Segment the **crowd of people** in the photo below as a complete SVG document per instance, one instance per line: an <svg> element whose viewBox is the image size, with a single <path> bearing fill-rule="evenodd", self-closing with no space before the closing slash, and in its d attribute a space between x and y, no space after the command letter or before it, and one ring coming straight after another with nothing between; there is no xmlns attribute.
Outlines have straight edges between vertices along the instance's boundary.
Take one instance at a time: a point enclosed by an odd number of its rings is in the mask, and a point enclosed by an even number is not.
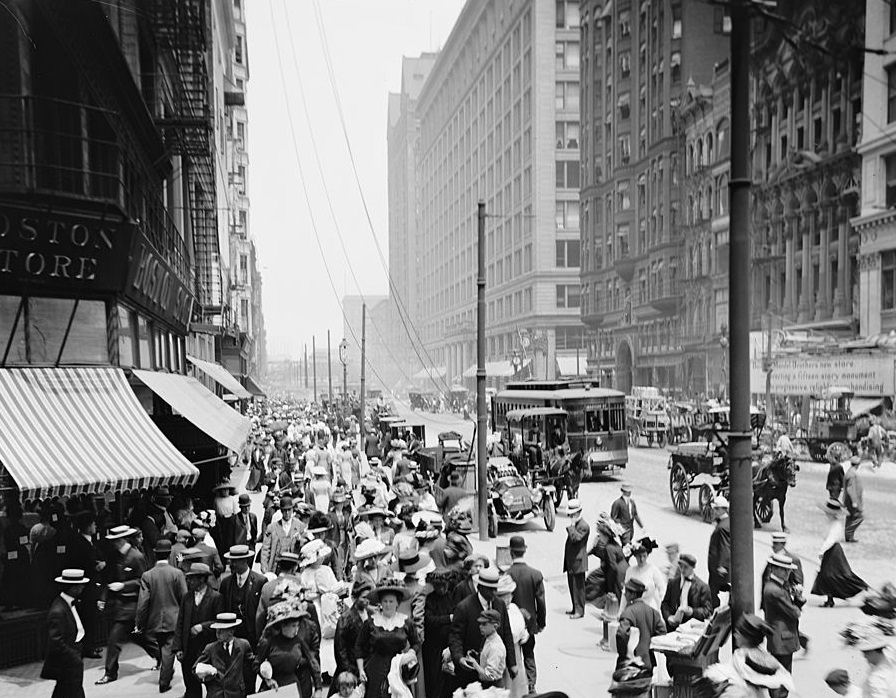
<svg viewBox="0 0 896 698"><path fill-rule="evenodd" d="M443 698L464 687L502 687L513 698L534 693L537 679L534 644L546 621L543 577L525 562L526 542L518 535L511 540L507 565L474 553L468 535L473 531L467 493L456 476L447 487L438 489L410 456L418 445L379 434L370 422L363 437L357 418L337 418L313 405L270 402L255 406L251 440L242 458L247 470L244 487L236 478L220 481L206 499L180 489L160 487L135 502L120 522L82 501L48 517L45 526L71 527L65 557L55 560L48 605L48 647L41 676L57 681L53 696L83 697L83 657L104 657L105 670L97 685L118 681L121 646L134 641L155 660L160 693L170 690L178 667L188 696L243 696L292 685L305 698L327 694L356 698ZM105 644L100 639L101 617L107 630Z"/></svg>

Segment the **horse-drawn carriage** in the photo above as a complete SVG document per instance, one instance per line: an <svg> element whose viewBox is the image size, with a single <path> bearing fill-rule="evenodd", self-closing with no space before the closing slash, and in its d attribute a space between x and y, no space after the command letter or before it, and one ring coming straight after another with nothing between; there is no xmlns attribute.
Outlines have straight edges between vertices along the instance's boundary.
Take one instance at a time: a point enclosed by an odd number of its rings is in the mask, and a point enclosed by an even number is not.
<svg viewBox="0 0 896 698"><path fill-rule="evenodd" d="M509 410L506 414L506 434L502 436L506 441L510 459L521 475L529 480L531 487L542 486L554 496L556 506L560 505L564 492L568 492L569 498L575 498L580 480L571 471L572 460L570 456L567 438L567 411L559 408L547 407Z"/></svg>
<svg viewBox="0 0 896 698"><path fill-rule="evenodd" d="M642 438L646 440L649 447L656 444L661 448L665 447L670 440L671 430L671 423L665 398L660 393L658 389L651 387L633 387L632 394L625 397L626 415L626 426L630 446L635 447L639 446Z"/></svg>
<svg viewBox="0 0 896 698"><path fill-rule="evenodd" d="M698 507L704 521L709 522L712 518L712 502L718 494L728 497L729 491L729 472L728 439L730 431L726 408L714 408L710 413L716 419L701 431L706 440L680 444L670 455L668 466L670 497L673 505L679 514L688 514L692 490L698 489ZM771 520L773 513L772 501L778 499L782 529L786 529L784 522L784 507L787 489L796 484L796 473L800 468L789 455L754 450L752 467L753 475L753 504L754 522L757 527ZM758 444L765 421L765 414L751 408L751 430L753 443Z"/></svg>
<svg viewBox="0 0 896 698"><path fill-rule="evenodd" d="M824 462L827 448L833 443L838 442L845 443L854 449L858 444L857 420L851 409L851 404L854 394L849 388L829 387L822 394L810 397L808 421L809 425L806 443L811 458L818 462Z"/></svg>

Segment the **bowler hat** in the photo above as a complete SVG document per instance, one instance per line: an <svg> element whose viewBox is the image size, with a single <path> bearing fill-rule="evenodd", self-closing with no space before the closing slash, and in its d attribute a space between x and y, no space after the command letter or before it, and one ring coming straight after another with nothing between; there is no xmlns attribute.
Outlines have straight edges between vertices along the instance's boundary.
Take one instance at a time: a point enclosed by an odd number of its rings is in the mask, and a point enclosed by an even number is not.
<svg viewBox="0 0 896 698"><path fill-rule="evenodd" d="M636 578L630 578L625 584L625 591L634 593L638 594L642 594L646 591L646 587L644 583L640 580Z"/></svg>
<svg viewBox="0 0 896 698"><path fill-rule="evenodd" d="M239 495L238 503L240 507L245 506L251 506L251 500L249 494L244 493Z"/></svg>
<svg viewBox="0 0 896 698"><path fill-rule="evenodd" d="M285 496L280 499L280 506L279 504L281 510L288 509L293 509L293 498L289 496Z"/></svg>
<svg viewBox="0 0 896 698"><path fill-rule="evenodd" d="M155 553L159 553L167 556L167 555L171 553L172 545L170 540L164 538L158 540L155 545L153 549Z"/></svg>
<svg viewBox="0 0 896 698"><path fill-rule="evenodd" d="M527 549L527 545L524 538L519 535L513 535L509 540L509 547L512 552L525 552Z"/></svg>
<svg viewBox="0 0 896 698"><path fill-rule="evenodd" d="M185 573L187 577L196 576L208 576L212 573L209 565L199 562L195 562L190 564L189 570Z"/></svg>
<svg viewBox="0 0 896 698"><path fill-rule="evenodd" d="M690 566L690 567L695 568L697 564L697 560L695 556L689 553L684 553L679 556L679 562L684 562Z"/></svg>

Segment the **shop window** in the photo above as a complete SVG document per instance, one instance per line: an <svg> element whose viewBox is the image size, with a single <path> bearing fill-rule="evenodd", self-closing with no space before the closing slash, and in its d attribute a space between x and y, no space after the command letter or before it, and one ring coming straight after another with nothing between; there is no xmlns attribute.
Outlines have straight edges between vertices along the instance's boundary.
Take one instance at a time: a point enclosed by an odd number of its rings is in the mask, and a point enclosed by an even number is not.
<svg viewBox="0 0 896 698"><path fill-rule="evenodd" d="M882 282L881 295L881 310L896 310L896 251L891 250L881 254L881 278Z"/></svg>
<svg viewBox="0 0 896 698"><path fill-rule="evenodd" d="M62 352L61 363L70 364L85 364L105 363L109 362L106 326L106 312L105 303L98 301L79 300L73 315L69 332Z"/></svg>
<svg viewBox="0 0 896 698"><path fill-rule="evenodd" d="M0 332L0 365L7 364L20 364L27 363L25 332L25 309L20 296L0 296L0 328L4 328Z"/></svg>
<svg viewBox="0 0 896 698"><path fill-rule="evenodd" d="M149 322L142 316L138 316L137 325L138 347L138 364L140 368L145 369L152 370L154 366Z"/></svg>
<svg viewBox="0 0 896 698"><path fill-rule="evenodd" d="M54 364L60 355L65 334L75 301L68 299L42 298L30 298L28 302L28 331L26 335L28 342L29 363L47 363Z"/></svg>
<svg viewBox="0 0 896 698"><path fill-rule="evenodd" d="M20 299L7 296L0 306L0 317L4 320L3 325L10 328L10 334L3 337L3 352L6 356L5 362L12 364L65 364L108 363L106 310L104 302L53 298L32 297L23 300L20 307Z"/></svg>

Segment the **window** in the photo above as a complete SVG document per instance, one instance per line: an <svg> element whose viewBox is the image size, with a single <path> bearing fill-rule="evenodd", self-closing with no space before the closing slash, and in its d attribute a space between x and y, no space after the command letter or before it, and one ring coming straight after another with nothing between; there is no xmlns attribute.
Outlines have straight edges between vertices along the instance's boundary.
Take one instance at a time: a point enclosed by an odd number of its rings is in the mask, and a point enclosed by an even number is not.
<svg viewBox="0 0 896 698"><path fill-rule="evenodd" d="M620 37L626 37L630 35L630 12L627 10L622 10L618 16Z"/></svg>
<svg viewBox="0 0 896 698"><path fill-rule="evenodd" d="M881 278L882 282L881 295L881 310L892 310L896 309L896 251L891 250L881 254Z"/></svg>
<svg viewBox="0 0 896 698"><path fill-rule="evenodd" d="M886 68L887 76L887 119L888 123L896 122L896 65L892 65Z"/></svg>
<svg viewBox="0 0 896 698"><path fill-rule="evenodd" d="M578 28L580 21L579 4L578 0L557 0L556 5L556 27L563 29Z"/></svg>
<svg viewBox="0 0 896 698"><path fill-rule="evenodd" d="M557 350L573 350L579 348L584 348L584 327L561 327L555 327L555 345ZM581 357L581 369L585 368L586 358L584 354Z"/></svg>
<svg viewBox="0 0 896 698"><path fill-rule="evenodd" d="M630 94L626 92L620 95L618 99L617 105L619 109L621 119L622 118L629 118L630 114Z"/></svg>
<svg viewBox="0 0 896 698"><path fill-rule="evenodd" d="M631 69L631 55L629 51L625 51L620 53L620 74L621 78L625 78L629 77Z"/></svg>
<svg viewBox="0 0 896 698"><path fill-rule="evenodd" d="M896 5L891 2L887 3L889 9L888 18L888 30L890 35L896 33Z"/></svg>
<svg viewBox="0 0 896 698"><path fill-rule="evenodd" d="M673 83L679 82L681 78L681 53L677 51L672 53L670 61L671 69L671 79Z"/></svg>
<svg viewBox="0 0 896 698"><path fill-rule="evenodd" d="M572 268L580 266L580 240L556 240L556 266L559 268Z"/></svg>
<svg viewBox="0 0 896 698"><path fill-rule="evenodd" d="M235 61L239 64L243 64L243 40L241 36L236 36L235 53Z"/></svg>
<svg viewBox="0 0 896 698"><path fill-rule="evenodd" d="M148 321L142 316L138 316L137 330L138 332L138 345L139 353L137 358L140 368L149 369L154 369L152 350L152 345L150 339L150 329Z"/></svg>
<svg viewBox="0 0 896 698"><path fill-rule="evenodd" d="M580 308L580 287L577 285L556 285L556 308Z"/></svg>
<svg viewBox="0 0 896 698"><path fill-rule="evenodd" d="M556 161L556 184L557 188L562 188L579 189L580 185L580 165L578 161Z"/></svg>
<svg viewBox="0 0 896 698"><path fill-rule="evenodd" d="M237 122L237 138L242 141L245 136L245 124L242 122Z"/></svg>
<svg viewBox="0 0 896 698"><path fill-rule="evenodd" d="M555 47L555 66L557 70L578 70L580 65L580 50L578 42L556 42Z"/></svg>
<svg viewBox="0 0 896 698"><path fill-rule="evenodd" d="M672 24L672 39L680 39L682 35L682 10L680 6L672 7L672 15L673 19Z"/></svg>
<svg viewBox="0 0 896 698"><path fill-rule="evenodd" d="M884 157L886 174L885 193L885 203L888 208L896 207L896 155Z"/></svg>
<svg viewBox="0 0 896 698"><path fill-rule="evenodd" d="M579 82L557 82L555 88L555 109L560 110L578 111L579 107Z"/></svg>
<svg viewBox="0 0 896 698"><path fill-rule="evenodd" d="M578 229L580 220L579 209L579 201L556 201L556 213L555 217L557 229Z"/></svg>
<svg viewBox="0 0 896 698"><path fill-rule="evenodd" d="M629 164L631 155L631 139L629 134L624 134L618 138L619 143L620 163L621 165L625 165Z"/></svg>
<svg viewBox="0 0 896 698"><path fill-rule="evenodd" d="M556 137L556 146L558 150L567 149L578 149L579 145L580 127L578 122L561 122L555 123Z"/></svg>
<svg viewBox="0 0 896 698"><path fill-rule="evenodd" d="M250 327L249 314L249 300L244 298L239 302L241 303L240 310L240 324L242 328L247 329Z"/></svg>
<svg viewBox="0 0 896 698"><path fill-rule="evenodd" d="M619 210L627 210L631 209L630 184L628 180L620 180L617 184L617 188L618 206Z"/></svg>
<svg viewBox="0 0 896 698"><path fill-rule="evenodd" d="M627 257L629 253L629 244L630 226L627 224L621 224L617 226L617 238L618 242L616 248L616 252L617 258Z"/></svg>

